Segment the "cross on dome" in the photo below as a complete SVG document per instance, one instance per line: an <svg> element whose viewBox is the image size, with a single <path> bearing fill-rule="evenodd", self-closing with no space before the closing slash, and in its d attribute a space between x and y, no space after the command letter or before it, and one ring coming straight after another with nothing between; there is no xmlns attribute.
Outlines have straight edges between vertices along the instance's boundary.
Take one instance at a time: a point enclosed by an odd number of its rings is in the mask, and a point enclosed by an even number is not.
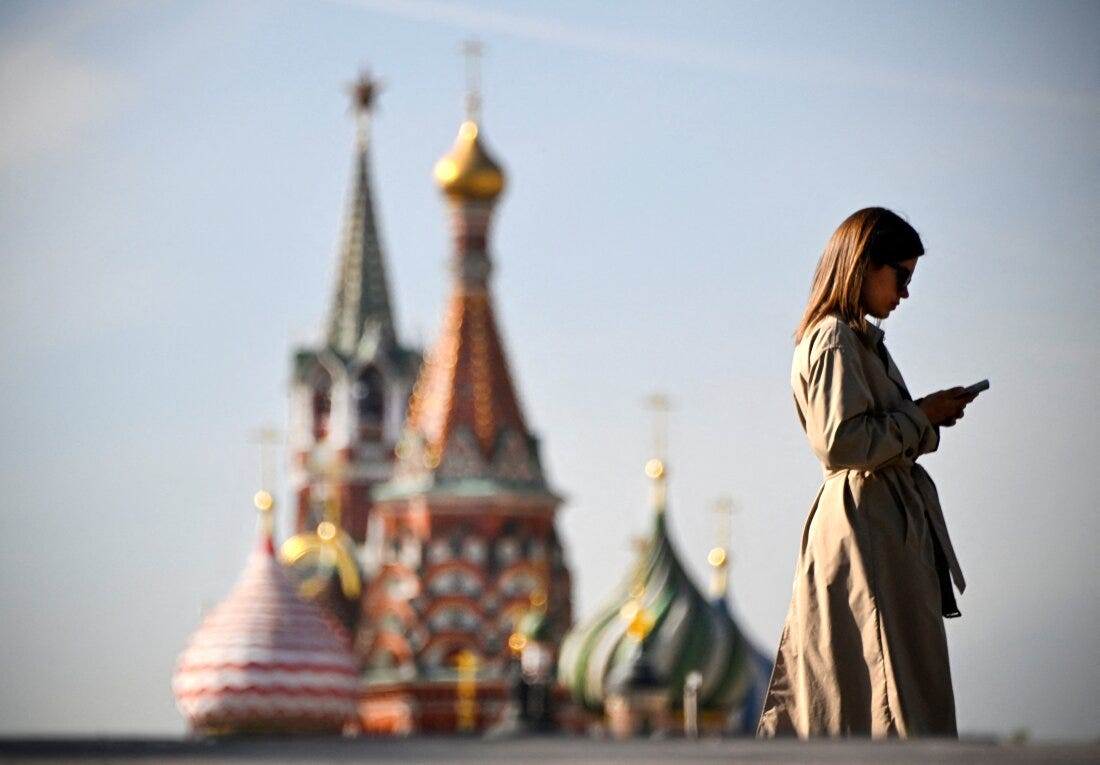
<svg viewBox="0 0 1100 765"><path fill-rule="evenodd" d="M376 99L382 88L380 82L366 71L362 71L355 82L351 83L348 88L353 100L353 107L360 112L368 112L373 109Z"/></svg>
<svg viewBox="0 0 1100 765"><path fill-rule="evenodd" d="M462 51L465 58L467 88L466 97L466 112L467 120L476 124L480 121L481 100L480 85L480 60L483 53L483 44L473 39L463 42Z"/></svg>

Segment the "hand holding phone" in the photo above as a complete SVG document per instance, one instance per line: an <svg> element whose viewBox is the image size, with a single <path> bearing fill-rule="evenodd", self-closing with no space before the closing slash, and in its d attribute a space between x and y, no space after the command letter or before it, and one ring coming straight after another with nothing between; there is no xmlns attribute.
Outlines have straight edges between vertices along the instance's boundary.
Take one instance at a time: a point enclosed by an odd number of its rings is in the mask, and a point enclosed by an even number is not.
<svg viewBox="0 0 1100 765"><path fill-rule="evenodd" d="M975 395L986 390L991 386L987 378L963 389L963 393L960 395L967 395L965 396Z"/></svg>

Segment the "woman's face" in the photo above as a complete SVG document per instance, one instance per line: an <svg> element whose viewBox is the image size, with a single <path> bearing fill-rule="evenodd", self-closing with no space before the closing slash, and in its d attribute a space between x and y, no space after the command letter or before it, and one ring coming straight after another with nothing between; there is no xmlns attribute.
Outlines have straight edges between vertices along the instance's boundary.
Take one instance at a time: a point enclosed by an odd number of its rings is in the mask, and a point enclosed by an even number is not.
<svg viewBox="0 0 1100 765"><path fill-rule="evenodd" d="M885 319L899 304L901 300L909 297L908 287L917 263L917 257L891 265L882 265L870 264L865 274L861 294L861 301L864 312L877 319Z"/></svg>

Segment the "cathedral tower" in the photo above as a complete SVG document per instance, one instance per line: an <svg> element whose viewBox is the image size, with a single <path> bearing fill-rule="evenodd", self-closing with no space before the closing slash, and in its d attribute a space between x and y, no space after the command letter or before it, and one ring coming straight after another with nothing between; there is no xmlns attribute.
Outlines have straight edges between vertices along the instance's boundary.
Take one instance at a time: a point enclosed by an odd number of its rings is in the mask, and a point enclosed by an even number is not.
<svg viewBox="0 0 1100 765"><path fill-rule="evenodd" d="M369 170L370 119L378 89L374 80L363 75L351 90L357 122L356 152L350 197L337 263L334 293L324 337L317 347L297 348L293 358L290 424L291 483L295 496L295 536L282 547L281 558L292 567L304 595L324 606L351 631L361 615L362 574L357 553L365 538L374 487L392 476L394 446L403 426L404 414L421 356L401 345L397 339L383 255L377 230Z"/></svg>
<svg viewBox="0 0 1100 765"><path fill-rule="evenodd" d="M371 114L378 91L376 82L364 75L352 88L357 124L356 154L348 208L338 258L334 292L324 338L318 346L297 349L293 358L290 419L291 483L296 496L295 523L297 532L311 532L326 521L345 531L357 545L364 541L373 486L388 479L392 473L394 447L402 428L408 400L421 356L398 342L371 192L369 152Z"/></svg>
<svg viewBox="0 0 1100 765"><path fill-rule="evenodd" d="M560 498L547 486L535 438L530 434L510 373L491 301L489 234L495 204L505 185L504 173L485 147L477 112L476 92L470 92L471 104L453 147L435 166L435 178L447 202L452 234L451 289L439 337L423 365L412 396L392 480L377 488L368 539L368 557L380 563L368 588L358 646L365 663L366 690L360 716L366 731L391 732L481 730L499 720L509 695L517 634L520 622L533 611L544 617L546 642L553 652L571 623L571 582L554 522Z"/></svg>

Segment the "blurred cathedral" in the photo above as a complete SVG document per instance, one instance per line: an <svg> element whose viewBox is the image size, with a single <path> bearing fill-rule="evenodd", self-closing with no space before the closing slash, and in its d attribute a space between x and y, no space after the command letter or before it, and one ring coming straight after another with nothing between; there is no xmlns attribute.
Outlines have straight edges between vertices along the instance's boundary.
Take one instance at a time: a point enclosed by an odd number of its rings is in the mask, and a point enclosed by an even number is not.
<svg viewBox="0 0 1100 765"><path fill-rule="evenodd" d="M462 731L605 730L621 736L689 729L731 734L754 724L770 665L745 639L727 608L725 584L708 599L695 588L667 538L662 461L648 468L654 484L654 531L610 605L579 626L573 623L572 580L555 520L561 499L548 482L513 381L493 308L490 224L507 179L482 136L476 69L469 69L466 116L451 149L435 165L435 178L451 220L450 295L434 347L424 356L398 338L372 197L369 126L379 87L364 75L353 88L357 130L352 180L330 311L321 343L295 350L292 361L289 447L295 533L279 548L276 572L270 530L222 610L232 612L231 634L206 620L177 664L176 695L195 732L274 730L327 730L387 735ZM332 697L324 710L284 700L295 712L284 718L264 707L264 693L247 695L240 646L264 644L280 609L301 610L311 635L283 637L282 658L261 682L276 688L286 667L310 667L309 653L286 648L324 644L331 657L320 669L336 678L326 692L293 686L302 698ZM316 610L358 670L353 712L347 713L346 658L317 636ZM249 603L241 591L269 593ZM253 668L269 666L254 657L244 663ZM727 556L715 568L724 577ZM266 636L248 636L250 624Z"/></svg>

